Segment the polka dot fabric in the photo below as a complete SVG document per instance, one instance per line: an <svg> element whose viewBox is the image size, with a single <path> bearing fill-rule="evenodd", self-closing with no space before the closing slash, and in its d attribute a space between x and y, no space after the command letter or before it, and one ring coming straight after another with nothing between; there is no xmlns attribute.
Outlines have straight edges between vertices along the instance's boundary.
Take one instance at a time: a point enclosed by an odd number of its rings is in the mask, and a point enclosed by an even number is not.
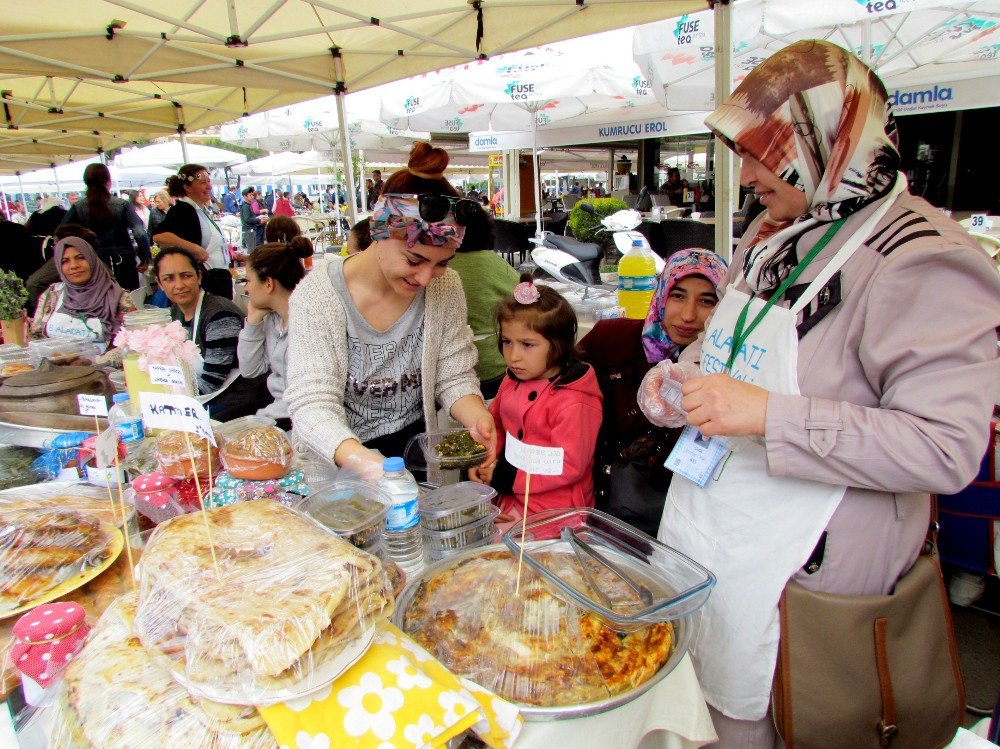
<svg viewBox="0 0 1000 749"><path fill-rule="evenodd" d="M86 622L85 610L78 604L69 602L42 604L21 617L14 626L12 632L14 639L10 654L11 662L23 674L31 678L44 688L52 682L79 651L90 629Z"/></svg>

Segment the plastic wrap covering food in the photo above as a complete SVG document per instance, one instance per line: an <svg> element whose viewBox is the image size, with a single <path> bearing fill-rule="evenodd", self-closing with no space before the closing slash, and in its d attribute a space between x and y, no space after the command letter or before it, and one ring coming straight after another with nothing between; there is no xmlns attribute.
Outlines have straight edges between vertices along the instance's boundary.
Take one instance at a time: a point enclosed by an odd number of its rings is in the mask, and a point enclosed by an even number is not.
<svg viewBox="0 0 1000 749"><path fill-rule="evenodd" d="M38 367L42 360L47 360L55 364L68 364L79 358L93 359L103 353L106 347L103 341L99 342L85 340L71 336L59 336L52 338L46 338L29 341L27 346L30 363L34 367Z"/></svg>
<svg viewBox="0 0 1000 749"><path fill-rule="evenodd" d="M659 363L648 371L640 385L637 395L637 401L640 408L649 421L655 425L670 428L682 427L687 423L686 414L680 403L682 396L681 390L683 383L700 374L696 365L688 364L678 364L667 360Z"/></svg>
<svg viewBox="0 0 1000 749"><path fill-rule="evenodd" d="M34 461L39 457L40 452L32 448L12 446L0 446L0 490L23 486L37 483L39 479L38 475L33 466Z"/></svg>
<svg viewBox="0 0 1000 749"><path fill-rule="evenodd" d="M373 636L376 619L390 614L393 598L380 560L357 550L305 515L268 500L255 500L207 511L178 516L157 527L149 539L139 566L139 595L135 629L138 637L182 685L201 698L240 704L264 704L294 698L329 682L364 651Z"/></svg>
<svg viewBox="0 0 1000 749"><path fill-rule="evenodd" d="M137 476L131 483L125 494L125 500L141 514L154 523L161 523L175 516L189 511L181 502L180 496L175 480L161 471L157 471Z"/></svg>
<svg viewBox="0 0 1000 749"><path fill-rule="evenodd" d="M151 473L161 470L156 455L156 439L148 437L130 449L127 456L121 465L133 476Z"/></svg>
<svg viewBox="0 0 1000 749"><path fill-rule="evenodd" d="M376 553L381 549L386 515L391 504L391 497L376 486L365 482L344 480L317 489L298 508L356 547L369 553Z"/></svg>
<svg viewBox="0 0 1000 749"><path fill-rule="evenodd" d="M49 733L49 746L58 749L276 749L277 745L255 707L207 702L188 693L142 646L134 635L135 595L119 597L102 615L83 650L67 667Z"/></svg>
<svg viewBox="0 0 1000 749"><path fill-rule="evenodd" d="M589 704L632 690L651 678L670 659L673 643L671 623L656 623L626 635L611 630L592 612L568 604L551 593L545 582L528 567L523 567L519 593L515 593L519 561L506 550L493 546L456 556L427 568L418 580L410 582L396 618L406 632L456 674L462 675L508 700L527 705L547 707ZM590 571L608 590L615 591L622 583L596 564ZM577 576L581 585L587 585L572 556L562 555L561 563L569 576Z"/></svg>
<svg viewBox="0 0 1000 749"><path fill-rule="evenodd" d="M104 567L122 549L122 537L116 526L109 503L105 500L102 508L96 511L93 506L94 501L82 495L78 500L68 493L66 499L8 495L0 495L0 617L50 598L53 591Z"/></svg>
<svg viewBox="0 0 1000 749"><path fill-rule="evenodd" d="M274 426L259 426L246 429L230 437L225 438L220 451L222 460L227 472L234 478L255 481L263 481L279 479L291 470L293 455L291 443L283 431Z"/></svg>
<svg viewBox="0 0 1000 749"><path fill-rule="evenodd" d="M497 495L496 490L489 486L469 481L466 481L434 489L421 495L419 501L420 524L425 528L434 531L447 531L482 520L490 513L491 502Z"/></svg>
<svg viewBox="0 0 1000 749"><path fill-rule="evenodd" d="M165 431L156 437L154 451L160 470L172 478L179 479L192 479L196 476L205 476L222 470L219 460L218 450L206 439L188 433L176 431Z"/></svg>

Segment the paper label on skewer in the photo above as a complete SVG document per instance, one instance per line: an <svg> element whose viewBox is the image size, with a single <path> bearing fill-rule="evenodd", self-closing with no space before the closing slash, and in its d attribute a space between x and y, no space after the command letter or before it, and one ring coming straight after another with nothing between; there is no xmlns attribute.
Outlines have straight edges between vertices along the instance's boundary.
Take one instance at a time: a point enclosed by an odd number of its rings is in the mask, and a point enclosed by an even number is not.
<svg viewBox="0 0 1000 749"><path fill-rule="evenodd" d="M528 444L517 439L508 432L506 435L505 456L509 463L529 474L542 475L561 475L563 471L564 457L564 452L563 448L546 447Z"/></svg>
<svg viewBox="0 0 1000 749"><path fill-rule="evenodd" d="M114 465L118 450L118 434L116 428L112 427L98 435L95 441L95 460L97 468L104 468Z"/></svg>
<svg viewBox="0 0 1000 749"><path fill-rule="evenodd" d="M108 412L107 402L104 395L93 395L81 394L77 396L80 416L99 416L108 417Z"/></svg>
<svg viewBox="0 0 1000 749"><path fill-rule="evenodd" d="M212 431L208 411L204 406L192 397L181 395L140 392L140 398L143 422L151 429L165 429L188 432L209 440L211 444L217 445Z"/></svg>
<svg viewBox="0 0 1000 749"><path fill-rule="evenodd" d="M993 228L993 221L989 214L977 213L979 214L972 214L970 218L970 228L974 231L980 232L989 230Z"/></svg>
<svg viewBox="0 0 1000 749"><path fill-rule="evenodd" d="M182 387L185 387L185 373L183 367L159 364L150 364L148 368L148 373L152 384Z"/></svg>

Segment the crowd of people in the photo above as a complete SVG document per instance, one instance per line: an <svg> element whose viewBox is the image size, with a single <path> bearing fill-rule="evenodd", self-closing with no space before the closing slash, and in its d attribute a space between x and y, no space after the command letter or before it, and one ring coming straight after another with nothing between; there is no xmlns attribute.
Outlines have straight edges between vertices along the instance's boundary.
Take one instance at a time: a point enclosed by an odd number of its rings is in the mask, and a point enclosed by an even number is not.
<svg viewBox="0 0 1000 749"><path fill-rule="evenodd" d="M372 216L352 229L347 252L306 273L312 247L287 212L287 192L268 207L250 187L238 211L254 241L248 255L246 314L232 302L225 240L212 214L209 171L193 163L181 168L152 206L110 197L106 169L89 170L87 195L61 216L50 272L58 277L41 293L31 330L35 336L66 334L111 343L124 314L134 307L127 291L149 254L142 227L161 210L152 237L162 249L151 264L157 283L205 359L197 387L219 419L252 408L275 419L316 454L365 478L377 477L386 456L400 455L411 436L437 428L443 411L488 449L468 477L496 488L505 523L545 509L597 506L643 529L712 570L718 580L692 644L694 662L723 746L779 746L769 702L778 644L777 604L790 579L814 590L853 595L886 594L919 555L930 521L929 493L958 491L977 470L996 398L1000 281L992 264L962 228L906 188L887 91L872 71L844 50L825 42L799 42L762 62L706 121L720 141L742 157L741 184L754 190L765 210L746 229L730 265L712 251L692 247L668 258L644 320L602 320L578 343L577 316L562 295L517 273L493 251L494 219L478 200L465 199L446 178L447 151L416 143L405 168L371 183ZM560 474L533 477L529 499L526 474L505 458L511 440L564 450ZM729 447L701 480L672 474L663 464L671 453L696 451L718 437ZM121 358L112 346L99 363ZM683 189L671 175L668 192Z"/></svg>

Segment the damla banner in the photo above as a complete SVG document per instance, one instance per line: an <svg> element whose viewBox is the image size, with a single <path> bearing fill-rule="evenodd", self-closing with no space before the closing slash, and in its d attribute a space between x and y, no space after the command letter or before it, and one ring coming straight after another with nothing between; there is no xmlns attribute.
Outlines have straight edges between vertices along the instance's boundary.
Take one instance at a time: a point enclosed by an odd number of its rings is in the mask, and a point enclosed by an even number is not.
<svg viewBox="0 0 1000 749"><path fill-rule="evenodd" d="M889 97L889 101L896 116L992 107L1000 105L1000 76L993 76L942 83L896 87L889 82L886 86Z"/></svg>

